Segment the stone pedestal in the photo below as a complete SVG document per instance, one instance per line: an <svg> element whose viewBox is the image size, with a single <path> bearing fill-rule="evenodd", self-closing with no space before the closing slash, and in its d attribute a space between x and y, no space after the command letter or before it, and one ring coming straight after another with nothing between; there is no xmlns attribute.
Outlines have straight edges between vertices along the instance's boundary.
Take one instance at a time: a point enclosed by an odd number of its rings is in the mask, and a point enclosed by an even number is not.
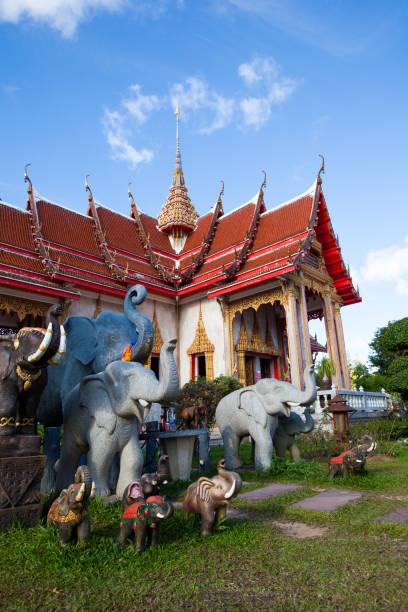
<svg viewBox="0 0 408 612"><path fill-rule="evenodd" d="M47 460L45 456L39 454L41 441L39 436L14 436L0 436L0 531L9 528L17 517L28 526L33 526L38 523L41 517L41 501L40 482Z"/></svg>
<svg viewBox="0 0 408 612"><path fill-rule="evenodd" d="M164 449L165 454L169 456L169 467L172 480L190 480L192 460L194 448L194 444L197 432L186 430L178 432L170 432L160 436Z"/></svg>

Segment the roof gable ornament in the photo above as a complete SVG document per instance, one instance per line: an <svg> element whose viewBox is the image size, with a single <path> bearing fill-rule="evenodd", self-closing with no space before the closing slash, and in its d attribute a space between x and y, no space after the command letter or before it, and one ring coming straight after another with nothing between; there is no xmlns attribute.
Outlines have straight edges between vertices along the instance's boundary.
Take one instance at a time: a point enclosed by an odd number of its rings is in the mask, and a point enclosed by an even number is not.
<svg viewBox="0 0 408 612"><path fill-rule="evenodd" d="M33 192L32 182L27 172L27 168L32 164L29 163L24 166L24 181L28 183L27 191L28 197L27 203L31 216L31 228L36 252L37 252L46 274L52 279L54 278L60 267L60 257L56 263L53 262L50 253L50 246L48 243L48 250L45 246L41 226L39 219L38 212Z"/></svg>
<svg viewBox="0 0 408 612"><path fill-rule="evenodd" d="M261 213L265 211L264 198L264 189L266 185L266 172L262 171L264 175L264 179L260 188L256 206L255 207L251 223L249 228L246 232L244 245L238 255L236 247L234 250L235 256L233 262L228 266L222 265L222 271L225 276L225 280L229 281L233 279L247 259L255 240L259 224Z"/></svg>
<svg viewBox="0 0 408 612"><path fill-rule="evenodd" d="M325 160L323 155L319 154L322 160L322 165L318 173L317 182L318 186L322 184L322 180L321 175L325 173Z"/></svg>
<svg viewBox="0 0 408 612"><path fill-rule="evenodd" d="M97 243L105 263L112 275L115 279L122 282L126 282L127 270L125 272L116 262L116 252L111 253L108 247L106 239L106 233L103 232L100 220L96 208L92 191L88 183L87 179L91 174L87 174L85 177L85 189L88 193L88 210L87 214L92 217Z"/></svg>

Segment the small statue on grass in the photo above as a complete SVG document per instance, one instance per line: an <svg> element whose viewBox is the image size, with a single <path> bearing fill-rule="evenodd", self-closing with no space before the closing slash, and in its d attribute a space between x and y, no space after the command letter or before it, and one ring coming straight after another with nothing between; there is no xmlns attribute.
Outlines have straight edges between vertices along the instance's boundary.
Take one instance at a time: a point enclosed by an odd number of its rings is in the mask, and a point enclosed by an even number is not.
<svg viewBox="0 0 408 612"><path fill-rule="evenodd" d="M134 542L135 550L142 553L148 546L158 546L159 525L161 521L171 517L174 511L174 508L171 502L158 495L150 496L145 500L143 498L129 505L124 511L120 525L120 532L118 540L118 544L123 547L127 546L129 537L134 536Z"/></svg>
<svg viewBox="0 0 408 612"><path fill-rule="evenodd" d="M47 527L54 525L57 527L59 534L59 540L62 547L71 541L77 539L83 543L90 537L90 521L88 513L88 502L90 498L94 496L95 489L87 466L80 466L77 470L75 476L75 483L71 484L67 489L62 490L59 496L51 506L47 516Z"/></svg>
<svg viewBox="0 0 408 612"><path fill-rule="evenodd" d="M137 501L143 501L148 497L154 495L159 495L161 486L167 484L169 477L168 455L161 455L159 459L157 472L153 473L147 473L143 474L140 480L136 480L130 483L125 489L122 499L122 504L124 509Z"/></svg>
<svg viewBox="0 0 408 612"><path fill-rule="evenodd" d="M362 442L350 450L346 450L339 455L331 458L329 461L329 478L333 479L337 474L341 474L343 478L347 478L348 474L352 471L362 472L365 471L365 465L368 454L374 451L376 447L376 443L373 437L369 435L364 435Z"/></svg>
<svg viewBox="0 0 408 612"><path fill-rule="evenodd" d="M231 471L225 470L225 458L219 461L217 468L219 474L211 479L205 477L201 477L195 482L190 485L187 490L183 502L184 517L190 514L197 514L201 515L202 522L201 527L201 535L211 535L215 524L220 517L223 511L225 512L232 498L237 496L242 486L242 481L240 475Z"/></svg>

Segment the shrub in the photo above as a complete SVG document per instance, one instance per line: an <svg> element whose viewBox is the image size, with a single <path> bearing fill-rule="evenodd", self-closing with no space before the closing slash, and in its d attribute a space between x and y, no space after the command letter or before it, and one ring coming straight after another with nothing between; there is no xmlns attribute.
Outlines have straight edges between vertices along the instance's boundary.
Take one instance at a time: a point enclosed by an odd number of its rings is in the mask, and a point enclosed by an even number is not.
<svg viewBox="0 0 408 612"><path fill-rule="evenodd" d="M302 480L310 478L314 478L322 475L322 469L319 463L313 460L309 461L302 459L298 461L294 462L288 459L282 458L277 456L273 456L270 469L269 471L272 476L281 476L296 480Z"/></svg>
<svg viewBox="0 0 408 612"><path fill-rule="evenodd" d="M181 391L178 402L178 407L176 411L178 418L180 418L180 413L183 408L196 405L202 402L207 408L208 426L210 427L214 424L215 411L219 401L226 395L243 386L238 380L231 376L221 376L212 381L203 378L189 382L184 385Z"/></svg>

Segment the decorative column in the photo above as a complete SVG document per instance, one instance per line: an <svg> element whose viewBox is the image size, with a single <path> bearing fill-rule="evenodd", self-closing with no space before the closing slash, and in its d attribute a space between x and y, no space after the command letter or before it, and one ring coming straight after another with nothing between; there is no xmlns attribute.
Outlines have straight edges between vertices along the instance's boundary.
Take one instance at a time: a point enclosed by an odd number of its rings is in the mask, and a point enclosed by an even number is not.
<svg viewBox="0 0 408 612"><path fill-rule="evenodd" d="M305 286L302 284L299 289L300 295L301 324L303 340L302 344L302 348L304 348L304 360L305 364L310 365L312 362L312 355L311 351L309 330L308 325L307 306L305 290Z"/></svg>
<svg viewBox="0 0 408 612"><path fill-rule="evenodd" d="M301 390L303 385L301 347L300 340L298 314L297 310L296 291L293 286L286 286L284 289L284 298L283 303L285 311L290 364L291 382Z"/></svg>
<svg viewBox="0 0 408 612"><path fill-rule="evenodd" d="M334 313L334 318L339 350L343 373L343 379L344 387L350 390L351 388L350 378L347 359L342 321L340 308L340 304L336 302L333 307Z"/></svg>
<svg viewBox="0 0 408 612"><path fill-rule="evenodd" d="M250 346L250 342L249 337L246 330L243 314L242 313L241 320L241 324L239 336L238 340L235 346L237 357L237 361L238 379L245 387L246 383L245 356L246 352Z"/></svg>
<svg viewBox="0 0 408 612"><path fill-rule="evenodd" d="M328 290L322 293L324 316L325 322L327 343L329 356L331 363L334 365L336 378L336 384L337 388L343 388L345 384L343 380L340 356L338 348L337 341L332 300L329 288Z"/></svg>

